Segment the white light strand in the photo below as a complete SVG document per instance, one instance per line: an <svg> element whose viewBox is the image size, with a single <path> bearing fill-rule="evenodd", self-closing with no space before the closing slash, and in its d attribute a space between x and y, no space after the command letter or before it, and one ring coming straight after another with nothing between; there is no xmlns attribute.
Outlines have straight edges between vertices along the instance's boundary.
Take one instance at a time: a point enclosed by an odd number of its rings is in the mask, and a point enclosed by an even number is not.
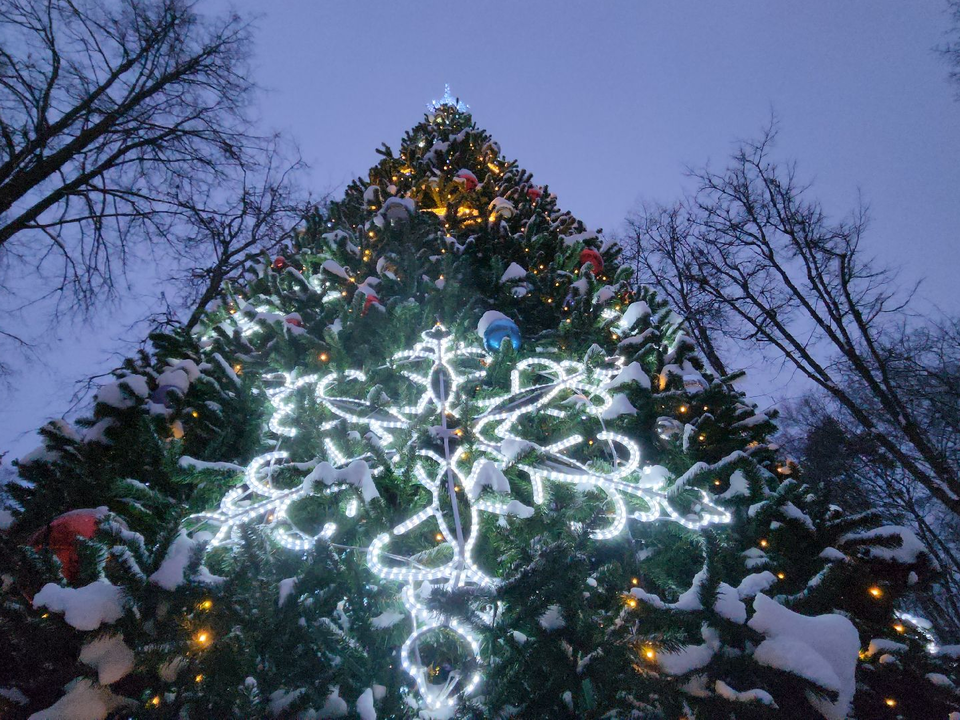
<svg viewBox="0 0 960 720"><path fill-rule="evenodd" d="M439 324L411 349L397 353L381 370L391 369L420 388L416 403L385 408L372 404L365 396L366 373L354 370L323 376L280 373L264 378L282 385L268 392L275 409L267 426L282 439L297 434L291 423L297 390L312 385L315 400L337 419L321 424L321 430L330 430L340 421L369 428L394 463L401 455L389 430L410 429L429 412L438 417L436 436L443 441L443 456L429 447L417 447L413 476L430 494L430 503L387 532L377 535L366 550L368 566L379 577L404 584L401 595L414 627L401 648L402 667L413 677L428 707L434 710L455 705L481 682L479 671L466 678L456 669L440 687L429 682L428 670L419 663L419 643L433 633L448 632L460 637L473 665L479 666L480 643L472 631L454 618L438 616L416 598L434 588L495 587L497 581L482 572L471 557L479 536L480 511L523 519L535 511L515 498L503 473L511 467L529 477L534 505L544 504L548 483L556 482L604 492L610 508L607 525L591 533L598 541L613 538L623 531L629 518L645 522L668 519L692 529L730 521L730 513L715 505L702 489L693 511L681 515L668 500L669 474L662 468L640 470L641 450L633 439L605 430L602 414L614 401L605 385L621 371L621 359L594 369L575 361L556 361L537 356L519 361L511 374L509 394L471 403L481 411L474 418L462 415L467 406L459 390L484 378L492 358L480 348L461 345ZM210 546L236 541L238 525L257 519L284 546L301 551L309 550L318 539L330 540L338 530L336 522L326 522L315 537L296 529L285 513L294 502L317 492L311 474L296 489L276 489L273 474L288 463L288 453L279 450L258 456L246 468L243 485L226 493L218 510L193 516L195 523L219 527ZM560 419L597 420L603 429L590 438L577 434L542 446L523 437L521 419L539 414ZM452 558L431 568L387 550L392 540L435 521L437 546L449 545ZM322 441L328 461L339 468L372 457L350 458L327 436ZM453 441L468 426L477 442L469 455L465 447ZM586 451L597 442L608 448L612 462L595 459ZM326 495L355 490L348 483L324 481ZM342 512L347 519L357 518L360 508L356 497L349 497ZM459 523L459 501L469 507L469 524ZM455 528L448 527L443 507L454 511ZM630 506L624 495L640 500L645 509ZM480 480L484 472L500 475L500 480Z"/></svg>

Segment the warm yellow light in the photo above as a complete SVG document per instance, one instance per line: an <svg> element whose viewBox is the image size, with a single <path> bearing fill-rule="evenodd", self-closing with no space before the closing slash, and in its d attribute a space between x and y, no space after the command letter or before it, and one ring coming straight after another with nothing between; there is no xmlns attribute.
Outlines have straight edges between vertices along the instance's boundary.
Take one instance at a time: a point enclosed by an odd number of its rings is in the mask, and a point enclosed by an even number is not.
<svg viewBox="0 0 960 720"><path fill-rule="evenodd" d="M679 408L679 412L681 413L685 413L689 410L688 409L686 405L681 405Z"/></svg>
<svg viewBox="0 0 960 720"><path fill-rule="evenodd" d="M321 362L327 362L329 359L329 354L325 352L321 352L318 357Z"/></svg>
<svg viewBox="0 0 960 720"><path fill-rule="evenodd" d="M644 648L644 656L649 660L654 660L656 656L656 651L652 648Z"/></svg>
<svg viewBox="0 0 960 720"><path fill-rule="evenodd" d="M783 572L779 572L778 574L777 572L777 577L779 580L783 580L785 579L785 575Z"/></svg>
<svg viewBox="0 0 960 720"><path fill-rule="evenodd" d="M213 602L209 599L204 599L198 606L201 610L208 611L213 608Z"/></svg>
<svg viewBox="0 0 960 720"><path fill-rule="evenodd" d="M639 579L635 577L634 577L632 578L631 579L631 584L635 586L639 585Z"/></svg>
<svg viewBox="0 0 960 720"><path fill-rule="evenodd" d="M868 589L869 594L875 598L880 598L883 594L883 590L877 586L873 586Z"/></svg>
<svg viewBox="0 0 960 720"><path fill-rule="evenodd" d="M722 482L721 480L717 479L714 480L714 485L717 486L721 486Z"/></svg>
<svg viewBox="0 0 960 720"><path fill-rule="evenodd" d="M160 703L161 703L161 699L159 695L152 697L148 704L153 707L159 707Z"/></svg>
<svg viewBox="0 0 960 720"><path fill-rule="evenodd" d="M211 642L212 638L211 634L205 630L201 630L194 636L197 643L202 646L206 646Z"/></svg>
<svg viewBox="0 0 960 720"><path fill-rule="evenodd" d="M373 230L369 230L371 231L368 231L368 237L373 238L377 237L376 236L376 234Z"/></svg>
<svg viewBox="0 0 960 720"><path fill-rule="evenodd" d="M900 623L897 623L893 625L893 627L898 633L904 633L905 631L905 626Z"/></svg>
<svg viewBox="0 0 960 720"><path fill-rule="evenodd" d="M199 416L199 412L195 410L194 409L191 413L191 416L194 418L198 418Z"/></svg>
<svg viewBox="0 0 960 720"><path fill-rule="evenodd" d="M195 677L195 682L198 683L202 682L202 681L205 677L201 674L197 674Z"/></svg>
<svg viewBox="0 0 960 720"><path fill-rule="evenodd" d="M769 542L765 539L761 539L759 542L760 548L764 548L768 547Z"/></svg>
<svg viewBox="0 0 960 720"><path fill-rule="evenodd" d="M626 604L631 608L636 608L638 604L638 603L636 599L631 597L626 600Z"/></svg>
<svg viewBox="0 0 960 720"><path fill-rule="evenodd" d="M893 708L897 706L897 702L895 699L891 698L887 698L883 701L888 707Z"/></svg>
<svg viewBox="0 0 960 720"><path fill-rule="evenodd" d="M706 438L705 434L700 434L698 437L699 441L703 442Z"/></svg>
<svg viewBox="0 0 960 720"><path fill-rule="evenodd" d="M233 368L234 372L238 374L242 373L242 365L238 363L233 366Z"/></svg>
<svg viewBox="0 0 960 720"><path fill-rule="evenodd" d="M438 542L443 541L444 537L443 534L438 532L435 536L435 540Z"/></svg>

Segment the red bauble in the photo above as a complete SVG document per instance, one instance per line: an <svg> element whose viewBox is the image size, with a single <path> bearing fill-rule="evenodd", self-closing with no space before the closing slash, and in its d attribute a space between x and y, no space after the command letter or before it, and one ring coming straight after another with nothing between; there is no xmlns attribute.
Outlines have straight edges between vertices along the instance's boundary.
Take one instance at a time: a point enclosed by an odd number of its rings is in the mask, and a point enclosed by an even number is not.
<svg viewBox="0 0 960 720"><path fill-rule="evenodd" d="M281 271L285 269L288 265L287 260L282 256L277 256L273 262L272 267L276 270Z"/></svg>
<svg viewBox="0 0 960 720"><path fill-rule="evenodd" d="M365 316L370 308L374 305L380 305L380 302L377 296L372 293L367 293L363 308L361 312L361 316Z"/></svg>
<svg viewBox="0 0 960 720"><path fill-rule="evenodd" d="M581 267L588 262L593 266L593 273L598 274L602 272L604 265L603 260L599 252L591 248L586 248L580 252L579 260Z"/></svg>
<svg viewBox="0 0 960 720"><path fill-rule="evenodd" d="M61 562L61 571L65 579L72 584L79 572L79 556L77 550L77 537L92 538L97 530L100 520L105 514L105 508L75 510L59 516L35 533L30 539L30 543L35 550L50 549Z"/></svg>
<svg viewBox="0 0 960 720"><path fill-rule="evenodd" d="M528 198L532 201L536 202L542 195L542 190L538 187L533 186L527 189L526 193Z"/></svg>
<svg viewBox="0 0 960 720"><path fill-rule="evenodd" d="M287 324L298 327L302 328L303 324L302 319L297 315L287 315L284 319Z"/></svg>
<svg viewBox="0 0 960 720"><path fill-rule="evenodd" d="M467 191L473 191L479 184L477 177L469 170L464 168L458 171L455 177L462 182Z"/></svg>

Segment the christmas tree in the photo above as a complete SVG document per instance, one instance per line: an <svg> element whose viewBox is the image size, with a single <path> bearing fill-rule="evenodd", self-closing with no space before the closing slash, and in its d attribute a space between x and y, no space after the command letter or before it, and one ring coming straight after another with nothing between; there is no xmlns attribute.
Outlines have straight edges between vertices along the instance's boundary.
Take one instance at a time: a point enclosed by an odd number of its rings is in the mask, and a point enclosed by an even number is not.
<svg viewBox="0 0 960 720"><path fill-rule="evenodd" d="M770 442L775 423L733 386L741 375L717 376L702 359L679 317L649 289L635 286L615 244L588 230L474 123L468 107L447 93L392 151L326 210L307 217L294 247L252 264L206 312L197 330L153 334L150 351L129 359L97 393L91 418L45 426L39 450L19 460L19 477L8 486L11 525L3 535L3 598L0 615L6 661L0 665L0 709L5 717L64 718L354 717L491 718L948 718L960 705L955 687L957 648L936 646L935 630L908 611L937 569L908 529L880 526L872 513L851 516L808 492L799 469Z"/></svg>

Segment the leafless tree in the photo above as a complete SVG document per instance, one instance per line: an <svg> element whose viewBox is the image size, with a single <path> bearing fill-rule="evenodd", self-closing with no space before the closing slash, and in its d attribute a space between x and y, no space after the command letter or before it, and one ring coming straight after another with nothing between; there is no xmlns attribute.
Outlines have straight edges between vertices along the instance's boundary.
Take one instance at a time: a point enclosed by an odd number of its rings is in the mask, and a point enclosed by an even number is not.
<svg viewBox="0 0 960 720"><path fill-rule="evenodd" d="M684 281L715 302L726 316L725 336L752 346L759 346L798 371L833 400L906 473L954 515L960 517L960 483L956 454L947 451L910 394L912 390L897 381L892 352L896 338L901 338L911 292L901 292L895 274L866 260L860 246L866 226L866 212L860 207L849 220L831 221L798 181L794 167L776 164L769 156L775 133L771 128L756 142L743 143L726 169L719 173L706 170L695 175L700 190L684 203L692 229L682 236L684 262L677 267Z"/></svg>
<svg viewBox="0 0 960 720"><path fill-rule="evenodd" d="M948 0L948 11L951 18L951 23L948 33L948 40L946 44L940 47L940 51L949 68L949 76L951 80L957 87L957 97L960 98L960 0Z"/></svg>
<svg viewBox="0 0 960 720"><path fill-rule="evenodd" d="M674 309L682 314L689 330L713 370L722 376L728 374L718 349L716 339L722 336L725 319L724 306L709 293L702 290L701 283L694 281L696 264L690 254L694 246L689 240L695 229L691 218L682 202L670 206L651 204L643 206L628 218L627 222L630 238L623 243L625 260L634 266L638 282L652 286L669 301Z"/></svg>
<svg viewBox="0 0 960 720"><path fill-rule="evenodd" d="M272 255L289 242L310 207L310 202L297 183L296 178L303 165L299 159L291 161L275 146L269 155L266 164L255 172L243 172L235 186L220 201L203 208L191 207L187 220L191 229L189 242L184 245L184 252L180 259L182 269L172 278L183 292L180 304L190 313L184 325L190 329L199 322L207 305L221 294L224 283L238 276L249 261L264 253Z"/></svg>
<svg viewBox="0 0 960 720"><path fill-rule="evenodd" d="M116 291L116 279L133 255L160 242L176 245L188 239L179 232L209 190L240 169L246 171L260 163L265 141L253 132L248 107L252 90L247 64L251 53L248 24L236 15L214 19L199 17L194 0L0 0L0 262L5 270L8 292L17 292L16 275L42 278L37 294L56 301L56 309L87 310Z"/></svg>
<svg viewBox="0 0 960 720"><path fill-rule="evenodd" d="M937 627L954 641L960 639L960 528L960 521L884 451L880 448L873 433L867 433L832 397L822 393L806 395L801 402L789 406L780 416L784 427L779 440L800 459L805 481L814 484L823 500L837 503L849 511L879 510L888 522L912 526L931 556L936 559L942 570L932 594L920 599L924 616L935 619ZM957 321L947 321L904 333L887 344L885 351L894 383L948 457L956 458L958 430L957 416L960 411L960 337ZM850 391L866 408L875 408L877 402L856 378L850 377Z"/></svg>

